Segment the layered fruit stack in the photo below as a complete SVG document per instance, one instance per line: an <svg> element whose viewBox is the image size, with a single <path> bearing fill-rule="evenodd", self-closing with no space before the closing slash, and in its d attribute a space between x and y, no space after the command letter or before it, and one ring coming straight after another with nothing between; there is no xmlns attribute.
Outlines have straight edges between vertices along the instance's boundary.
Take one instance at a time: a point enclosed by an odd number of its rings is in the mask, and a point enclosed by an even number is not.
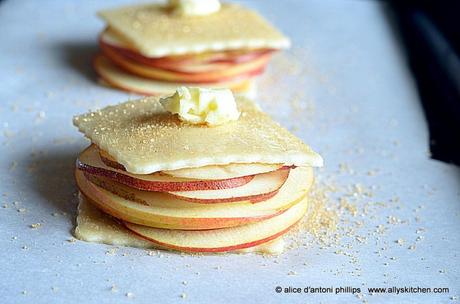
<svg viewBox="0 0 460 304"><path fill-rule="evenodd" d="M177 87L185 83L189 85L214 88L219 87L229 88L238 93L248 92L251 88L253 79L263 71L273 53L277 50L289 46L289 40L256 13L236 5L224 4L218 12L204 16L178 16L166 7L156 4L151 4L104 11L98 14L109 24L100 36L99 42L102 53L94 60L95 70L103 80L111 85L125 90L148 95L159 95L173 92Z"/></svg>
<svg viewBox="0 0 460 304"><path fill-rule="evenodd" d="M210 128L185 124L163 110L157 99L149 98L138 101L133 101L76 117L73 123L94 143L81 153L77 161L76 178L78 187L85 200L116 219L136 235L163 248L182 251L199 252L223 252L252 247L269 242L283 235L301 219L308 209L307 195L313 181L313 171L311 167L323 164L321 157L259 110L249 101L242 99L237 101L242 114L239 120L221 126Z"/></svg>

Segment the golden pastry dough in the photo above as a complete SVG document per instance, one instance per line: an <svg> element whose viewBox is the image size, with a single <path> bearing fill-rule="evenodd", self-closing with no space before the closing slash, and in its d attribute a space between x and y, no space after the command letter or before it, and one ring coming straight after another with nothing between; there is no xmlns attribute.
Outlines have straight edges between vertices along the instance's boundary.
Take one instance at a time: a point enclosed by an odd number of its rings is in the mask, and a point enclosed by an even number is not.
<svg viewBox="0 0 460 304"><path fill-rule="evenodd" d="M76 221L76 227L74 233L76 238L84 241L108 244L111 245L127 246L143 248L158 248L155 244L140 238L135 235L120 224L112 217L104 213L89 203L83 195L79 192L79 198L78 213Z"/></svg>
<svg viewBox="0 0 460 304"><path fill-rule="evenodd" d="M241 112L241 116L238 120L216 127L208 127L200 125L193 125L182 122L175 116L165 111L155 96L112 106L93 112L74 117L74 125L96 145L107 152L126 168L128 172L139 174L148 174L159 171L199 167L209 165L221 165L233 163L255 163L278 164L302 166L322 166L322 158L299 139L283 128L266 114L259 110L253 102L244 98L237 98L238 107Z"/></svg>
<svg viewBox="0 0 460 304"><path fill-rule="evenodd" d="M257 49L264 48L277 49L289 47L289 40L256 12L235 4L223 4L218 12L205 16L179 16L171 13L170 9L159 4L145 4L101 11L99 15L107 22L110 27L130 43L142 54L148 57L158 57L215 51L242 49Z"/></svg>

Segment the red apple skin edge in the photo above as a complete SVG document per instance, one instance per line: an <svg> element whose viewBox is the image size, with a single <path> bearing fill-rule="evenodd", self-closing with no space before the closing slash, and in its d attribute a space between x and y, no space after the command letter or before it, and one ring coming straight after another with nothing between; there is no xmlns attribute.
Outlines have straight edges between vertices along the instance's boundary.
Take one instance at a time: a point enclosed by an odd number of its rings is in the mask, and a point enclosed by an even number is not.
<svg viewBox="0 0 460 304"><path fill-rule="evenodd" d="M116 89L118 89L135 94L139 95L150 96L161 96L165 94L161 92L149 92L140 90L136 90L128 87L126 87L119 83L116 83L112 81L103 75L99 70L97 62L98 58L101 55L96 55L93 60L93 67L96 72L97 75L105 82L112 87ZM229 88L235 93L239 93L247 91L248 90L244 90L238 89L238 85L234 88Z"/></svg>
<svg viewBox="0 0 460 304"><path fill-rule="evenodd" d="M233 197L221 199L218 198L214 199L201 199L192 198L176 195L172 193L168 193L168 194L177 198L181 200L186 201L203 204L223 203L240 202L247 201L254 204L260 202L265 201L271 198L276 195L280 191L278 189L268 193L258 194L249 196L239 197ZM283 186L281 184L280 188Z"/></svg>
<svg viewBox="0 0 460 304"><path fill-rule="evenodd" d="M123 222L125 227L139 237L146 240L163 247L169 249L184 252L193 252L212 253L225 252L248 248L263 244L273 240L281 236L286 233L300 221L300 219L293 224L287 228L273 235L263 239L247 243L229 246L225 247L211 248L203 248L183 247L166 244L146 237L132 230Z"/></svg>
<svg viewBox="0 0 460 304"><path fill-rule="evenodd" d="M186 191L209 190L214 190L238 187L246 184L254 178L254 175L239 177L223 180L202 180L182 182L157 182L141 180L118 172L90 166L83 163L77 160L76 167L87 174L106 177L120 183L139 190L150 191L168 192L171 191Z"/></svg>
<svg viewBox="0 0 460 304"><path fill-rule="evenodd" d="M103 156L99 153L99 156L102 162L109 167L113 167L112 168L124 171L126 171L125 167L117 162L115 161L113 161Z"/></svg>
<svg viewBox="0 0 460 304"><path fill-rule="evenodd" d="M269 199L277 194L279 190L285 183L288 178L286 178L283 182L279 187L279 188L271 192L246 196L233 197L225 198L212 198L214 199L193 198L177 195L173 193L168 193L171 195L181 200L199 203L203 204L212 203L226 203L235 202L248 201L252 203L256 203L264 201ZM290 170L290 166L284 166L276 171L285 170Z"/></svg>
<svg viewBox="0 0 460 304"><path fill-rule="evenodd" d="M170 63L171 64L165 63L159 63L155 65L142 62L142 64L145 64L146 66L161 69L165 71L192 75L193 74L211 72L216 71L215 67L204 70L200 72L183 70L183 67L182 69L177 67ZM234 65L241 65L249 62L249 60L241 63L227 62L223 61L219 62L220 61L215 61L211 63L208 63L208 65L225 64L226 66L224 67L220 66L218 70L222 70L228 68L232 68L236 66ZM264 56L266 59L266 65L271 57L271 54L264 54L259 56ZM126 58L136 61L134 58L128 57ZM259 59L261 58L256 58L252 60Z"/></svg>

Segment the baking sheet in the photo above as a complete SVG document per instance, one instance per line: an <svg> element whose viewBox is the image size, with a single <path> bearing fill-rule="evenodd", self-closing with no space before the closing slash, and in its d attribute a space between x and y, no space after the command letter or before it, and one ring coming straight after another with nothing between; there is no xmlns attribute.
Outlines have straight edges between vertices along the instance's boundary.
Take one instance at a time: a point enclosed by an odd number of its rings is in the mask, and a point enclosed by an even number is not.
<svg viewBox="0 0 460 304"><path fill-rule="evenodd" d="M330 204L336 206L342 197L342 208L334 207L340 214L339 232L343 236L336 246L311 242L277 257L240 255L193 256L92 244L73 240L72 235L77 199L72 173L76 155L87 143L71 124L72 115L135 97L128 94L98 85L89 63L97 49L96 38L103 25L94 15L98 9L129 3L129 1L18 1L3 1L0 5L0 121L2 125L0 186L2 195L0 210L0 298L2 303L272 303L338 302L355 303L455 303L459 293L459 221L460 201L458 168L429 159L427 148L428 133L414 84L388 22L385 9L376 1L247 1L247 5L257 9L292 38L294 48L288 53L278 56L259 84L259 102L266 111L323 155L326 165L318 174L318 182L329 195ZM431 287L450 288L446 293L370 294L367 287ZM304 293L306 287L334 287L334 293ZM335 287L361 288L361 293L345 292L335 295ZM302 293L285 293L285 287L301 287ZM276 286L282 287L282 293L276 293Z"/></svg>

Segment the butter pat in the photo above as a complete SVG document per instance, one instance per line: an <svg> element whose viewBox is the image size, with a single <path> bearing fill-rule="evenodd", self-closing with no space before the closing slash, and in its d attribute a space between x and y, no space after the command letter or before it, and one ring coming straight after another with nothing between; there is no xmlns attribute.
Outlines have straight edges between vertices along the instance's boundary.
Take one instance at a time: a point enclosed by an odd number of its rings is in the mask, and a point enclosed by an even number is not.
<svg viewBox="0 0 460 304"><path fill-rule="evenodd" d="M169 3L170 7L172 7L174 13L183 16L197 16L208 15L216 12L220 10L221 6L219 0L170 0Z"/></svg>
<svg viewBox="0 0 460 304"><path fill-rule="evenodd" d="M228 89L209 89L190 87L179 87L172 96L160 99L160 102L166 110L174 114L178 114L180 120L192 124L206 124L210 126L217 126L233 120L238 120L240 115L232 92Z"/></svg>

